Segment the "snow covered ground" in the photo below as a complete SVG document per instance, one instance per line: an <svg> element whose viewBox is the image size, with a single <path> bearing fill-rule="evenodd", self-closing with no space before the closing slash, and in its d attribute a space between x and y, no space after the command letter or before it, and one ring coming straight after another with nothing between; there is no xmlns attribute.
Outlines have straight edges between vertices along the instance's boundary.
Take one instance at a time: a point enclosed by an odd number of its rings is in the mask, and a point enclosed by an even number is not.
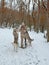
<svg viewBox="0 0 49 65"><path fill-rule="evenodd" d="M5 29L0 28L0 65L49 65L49 43L47 43L47 41L43 36L45 35L43 33L39 33L37 34L36 32L32 31L30 32L29 30L29 34L32 39L34 39L34 41L32 41L32 46L28 46L27 48L23 49L18 47L18 52L14 51L13 44L12 46L13 38L13 34L12 33L13 29L12 28L10 29L5 28ZM21 41L19 37L19 41L18 41L20 45L20 41Z"/></svg>

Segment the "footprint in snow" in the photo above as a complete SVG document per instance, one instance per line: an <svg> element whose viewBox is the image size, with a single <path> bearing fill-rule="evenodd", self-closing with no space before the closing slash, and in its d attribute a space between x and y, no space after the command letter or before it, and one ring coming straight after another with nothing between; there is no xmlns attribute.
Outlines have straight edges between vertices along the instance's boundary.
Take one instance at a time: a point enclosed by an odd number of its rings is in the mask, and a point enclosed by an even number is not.
<svg viewBox="0 0 49 65"><path fill-rule="evenodd" d="M46 57L44 60L45 61L47 61Z"/></svg>

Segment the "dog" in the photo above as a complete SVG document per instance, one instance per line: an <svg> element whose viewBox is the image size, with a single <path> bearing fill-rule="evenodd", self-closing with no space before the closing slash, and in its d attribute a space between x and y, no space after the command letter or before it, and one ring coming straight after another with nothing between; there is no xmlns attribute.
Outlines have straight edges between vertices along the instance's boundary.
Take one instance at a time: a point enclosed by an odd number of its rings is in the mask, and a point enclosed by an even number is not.
<svg viewBox="0 0 49 65"><path fill-rule="evenodd" d="M18 46L18 36L17 29L13 29L13 30L14 42L13 41L14 50L16 50Z"/></svg>
<svg viewBox="0 0 49 65"><path fill-rule="evenodd" d="M21 46L23 49L23 38L25 41L25 47L27 47L27 39L28 41L30 46L31 46L31 42L35 39L31 39L29 35L28 31L24 31L26 32L22 32L21 35Z"/></svg>
<svg viewBox="0 0 49 65"><path fill-rule="evenodd" d="M29 35L28 31L25 32L25 37L28 41L31 46L31 42L35 39L31 39Z"/></svg>
<svg viewBox="0 0 49 65"><path fill-rule="evenodd" d="M25 24L23 23L25 22L23 22L19 29L21 33L21 48L23 48L23 38L25 41L25 47L27 47L27 39L30 44L31 46L31 41L32 43L33 39L31 39L27 30L27 28Z"/></svg>

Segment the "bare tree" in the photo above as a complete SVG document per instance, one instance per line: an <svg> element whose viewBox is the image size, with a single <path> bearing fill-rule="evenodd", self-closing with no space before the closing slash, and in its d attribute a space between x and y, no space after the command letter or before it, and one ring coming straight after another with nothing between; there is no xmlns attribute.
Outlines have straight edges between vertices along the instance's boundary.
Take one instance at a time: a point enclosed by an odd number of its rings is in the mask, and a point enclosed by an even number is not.
<svg viewBox="0 0 49 65"><path fill-rule="evenodd" d="M4 12L4 8L5 4L4 0L1 0L1 24L2 26L4 15L3 17Z"/></svg>
<svg viewBox="0 0 49 65"><path fill-rule="evenodd" d="M12 9L12 4L13 0L9 0L10 4L10 8Z"/></svg>
<svg viewBox="0 0 49 65"><path fill-rule="evenodd" d="M49 0L47 2L47 42L49 42Z"/></svg>

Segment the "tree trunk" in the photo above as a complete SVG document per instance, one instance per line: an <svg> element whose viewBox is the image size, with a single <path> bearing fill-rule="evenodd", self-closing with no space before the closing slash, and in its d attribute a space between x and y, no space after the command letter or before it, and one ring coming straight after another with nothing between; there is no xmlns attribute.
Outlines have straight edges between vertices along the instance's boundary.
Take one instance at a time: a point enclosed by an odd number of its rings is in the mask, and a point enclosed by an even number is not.
<svg viewBox="0 0 49 65"><path fill-rule="evenodd" d="M47 2L47 20L48 18L47 23L47 42L49 42L49 0Z"/></svg>

